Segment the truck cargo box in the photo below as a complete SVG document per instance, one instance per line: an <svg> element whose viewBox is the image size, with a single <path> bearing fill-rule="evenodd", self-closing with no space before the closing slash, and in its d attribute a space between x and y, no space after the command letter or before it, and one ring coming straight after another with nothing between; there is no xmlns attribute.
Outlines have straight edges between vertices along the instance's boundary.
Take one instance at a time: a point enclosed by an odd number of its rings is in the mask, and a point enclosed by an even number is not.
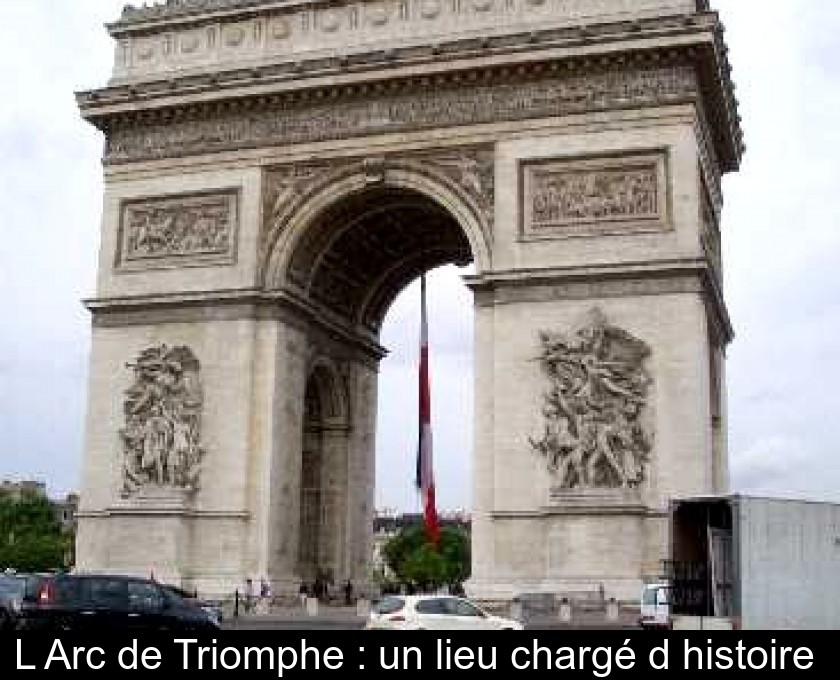
<svg viewBox="0 0 840 680"><path fill-rule="evenodd" d="M671 510L672 556L665 566L665 577L671 585L672 624L681 628L704 628L719 627L731 621L733 627L748 629L840 629L840 504L789 499L734 495L674 499Z"/></svg>

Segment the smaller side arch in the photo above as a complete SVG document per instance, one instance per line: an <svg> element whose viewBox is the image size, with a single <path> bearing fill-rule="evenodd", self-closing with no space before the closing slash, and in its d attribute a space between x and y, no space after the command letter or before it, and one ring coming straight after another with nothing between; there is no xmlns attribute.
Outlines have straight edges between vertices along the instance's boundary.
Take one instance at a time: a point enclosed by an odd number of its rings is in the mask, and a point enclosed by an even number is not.
<svg viewBox="0 0 840 680"><path fill-rule="evenodd" d="M306 420L310 421L310 416L317 416L317 420L322 427L349 427L350 411L349 396L345 383L337 366L333 360L324 356L318 356L308 368L306 386Z"/></svg>

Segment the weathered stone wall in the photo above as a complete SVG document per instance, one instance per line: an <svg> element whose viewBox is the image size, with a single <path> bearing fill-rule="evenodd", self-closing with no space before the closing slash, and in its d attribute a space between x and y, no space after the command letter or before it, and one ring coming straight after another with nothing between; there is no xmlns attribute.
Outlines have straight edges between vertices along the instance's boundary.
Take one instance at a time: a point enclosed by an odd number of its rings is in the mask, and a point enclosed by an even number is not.
<svg viewBox="0 0 840 680"><path fill-rule="evenodd" d="M374 221L336 251L329 230L373 206L358 197L408 199L424 225L442 230L440 261L460 261L470 251L475 267L475 432L472 594L494 597L536 590L560 592L604 587L606 596L634 600L642 579L657 574L668 540L662 513L670 496L723 490L727 482L723 352L732 334L721 292L720 176L736 168L742 150L716 18L695 0L581 1L487 0L303 4L188 1L127 12L112 30L120 45L112 84L101 91L79 95L84 115L106 132L105 194L92 349L86 452L78 550L80 568L157 575L219 594L267 576L278 591L297 591L301 540L301 461L307 383L319 365L331 376L322 395L344 405L322 424L325 487L333 500L319 549L338 578L365 585L371 556L379 322L393 294L424 266L405 247L388 286L367 266L383 241ZM350 273L366 283L351 297L338 282ZM349 262L353 245L370 249ZM314 275L328 261L326 280Z"/></svg>

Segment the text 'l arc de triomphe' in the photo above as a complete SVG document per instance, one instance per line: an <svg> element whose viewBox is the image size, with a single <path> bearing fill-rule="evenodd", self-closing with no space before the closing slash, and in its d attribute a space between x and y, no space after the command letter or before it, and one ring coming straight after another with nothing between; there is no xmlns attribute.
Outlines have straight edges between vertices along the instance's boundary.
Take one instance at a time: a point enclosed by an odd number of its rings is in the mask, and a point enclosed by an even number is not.
<svg viewBox="0 0 840 680"><path fill-rule="evenodd" d="M270 578L276 592L293 590L320 571L363 587L370 575L380 324L396 294L424 271L448 263L474 265L475 369L473 576L468 589L475 597L502 598L526 591L571 592L603 586L608 597L635 598L642 579L658 574L669 542L664 515L669 497L727 489L723 355L732 333L722 295L720 244L721 176L738 168L743 147L721 24L705 0L170 0L157 6L129 7L109 29L117 45L113 77L106 87L77 95L83 116L106 134L104 212L96 298L88 302L93 324L84 479L77 548L79 570L147 574L208 593L231 592L248 578Z"/></svg>

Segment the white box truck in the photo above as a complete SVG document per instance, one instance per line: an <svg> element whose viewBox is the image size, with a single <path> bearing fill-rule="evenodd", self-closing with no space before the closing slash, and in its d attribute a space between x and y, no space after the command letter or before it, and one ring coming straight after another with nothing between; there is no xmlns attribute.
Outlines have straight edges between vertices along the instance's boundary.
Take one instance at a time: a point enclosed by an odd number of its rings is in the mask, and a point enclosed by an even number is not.
<svg viewBox="0 0 840 680"><path fill-rule="evenodd" d="M840 629L840 504L733 494L676 499L671 502L671 559L666 562L664 576L643 593L642 610L646 596L653 625L665 616L672 629L702 629L823 630Z"/></svg>

